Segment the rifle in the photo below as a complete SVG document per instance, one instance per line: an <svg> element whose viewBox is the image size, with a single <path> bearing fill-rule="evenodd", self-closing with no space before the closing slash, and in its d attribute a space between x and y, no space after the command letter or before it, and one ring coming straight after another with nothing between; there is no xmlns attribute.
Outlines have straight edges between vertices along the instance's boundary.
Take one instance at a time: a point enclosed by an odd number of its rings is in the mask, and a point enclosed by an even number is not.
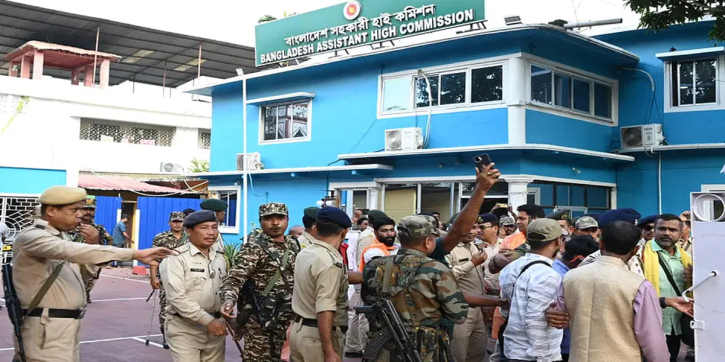
<svg viewBox="0 0 725 362"><path fill-rule="evenodd" d="M12 266L9 264L2 265L3 283L4 297L6 306L10 320L14 328L15 337L18 343L18 353L12 361L16 361L18 357L21 362L25 362L26 360L24 346L21 331L21 327L23 322L22 309L20 302L14 287L12 275Z"/></svg>
<svg viewBox="0 0 725 362"><path fill-rule="evenodd" d="M372 306L364 306L355 308L358 314L364 314L369 318L376 316L382 319L383 323L383 329L377 332L369 342L365 348L363 356L363 362L372 361L377 360L385 345L392 341L395 344L397 352L403 361L408 362L423 362L418 351L418 346L411 339L407 332L399 315L391 301L388 299L381 299Z"/></svg>

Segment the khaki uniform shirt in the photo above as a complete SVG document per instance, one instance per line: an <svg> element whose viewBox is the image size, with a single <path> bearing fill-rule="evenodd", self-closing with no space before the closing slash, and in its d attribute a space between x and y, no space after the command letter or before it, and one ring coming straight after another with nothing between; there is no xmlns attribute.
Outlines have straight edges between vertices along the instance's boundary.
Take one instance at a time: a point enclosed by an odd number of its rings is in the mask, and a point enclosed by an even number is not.
<svg viewBox="0 0 725 362"><path fill-rule="evenodd" d="M485 271L484 282L485 282L486 294L497 297L500 295L499 273L494 274L490 273L488 268L491 261L499 252L503 239L497 238L496 244L492 246L484 242L478 246L487 254L487 260L483 264L483 270Z"/></svg>
<svg viewBox="0 0 725 362"><path fill-rule="evenodd" d="M186 320L195 322L194 328L200 333L207 334L206 325L214 319L212 315L220 310L221 303L220 292L222 281L226 274L226 261L223 254L217 251L215 247L210 248L209 257L205 256L200 250L189 241L184 245L176 249L180 254L168 257L160 265L160 274L166 294L167 304L167 312L169 316L179 316Z"/></svg>
<svg viewBox="0 0 725 362"><path fill-rule="evenodd" d="M335 311L333 326L347 326L348 318L348 301L347 294L348 288L347 271L344 266L342 256L328 243L313 239L312 244L300 252L297 257L294 273L295 277L292 301L292 308L297 315L307 319L316 319L318 313L328 311Z"/></svg>
<svg viewBox="0 0 725 362"><path fill-rule="evenodd" d="M71 310L83 308L86 304L85 285L80 272L81 268L85 268L93 276L99 268L98 264L103 264L114 260L127 261L133 258L134 250L113 247L71 242L68 235L50 226L46 220L38 219L29 227L19 234L14 243L13 278L17 294L23 308L27 308L32 300L58 264L65 263L58 276L37 308L67 309Z"/></svg>
<svg viewBox="0 0 725 362"><path fill-rule="evenodd" d="M485 289L484 284L484 277L483 264L476 266L472 263L473 256L479 253L480 249L472 242L467 244L462 242L456 246L446 258L462 291L478 294L484 294Z"/></svg>
<svg viewBox="0 0 725 362"><path fill-rule="evenodd" d="M303 249L312 245L314 238L307 231L303 231L302 233L297 239L300 245L300 248Z"/></svg>

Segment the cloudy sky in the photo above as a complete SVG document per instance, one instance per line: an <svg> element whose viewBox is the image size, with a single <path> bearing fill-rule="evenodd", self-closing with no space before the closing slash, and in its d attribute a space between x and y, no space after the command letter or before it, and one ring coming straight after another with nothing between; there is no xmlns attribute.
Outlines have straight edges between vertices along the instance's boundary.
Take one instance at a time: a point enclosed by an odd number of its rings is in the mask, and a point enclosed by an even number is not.
<svg viewBox="0 0 725 362"><path fill-rule="evenodd" d="M123 22L158 29L226 41L250 46L254 46L254 26L259 18L266 14L282 17L284 13L302 13L344 2L344 0L209 0L201 1L177 0L127 0L102 6L103 2L95 0L14 0L22 3ZM486 16L490 28L503 26L503 16L515 14L521 16L524 23L546 23L560 18L571 22L623 18L624 23L620 25L605 26L583 31L589 34L601 33L622 27L636 27L638 20L636 15L626 9L623 0L486 0Z"/></svg>

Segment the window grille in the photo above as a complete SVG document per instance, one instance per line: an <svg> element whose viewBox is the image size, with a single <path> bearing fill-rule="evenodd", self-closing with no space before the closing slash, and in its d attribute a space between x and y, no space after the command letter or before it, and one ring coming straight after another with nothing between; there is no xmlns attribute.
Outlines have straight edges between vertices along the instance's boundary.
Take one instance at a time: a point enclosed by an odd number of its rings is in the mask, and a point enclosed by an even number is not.
<svg viewBox="0 0 725 362"><path fill-rule="evenodd" d="M37 197L4 197L0 196L0 222L3 222L10 229L9 240L13 240L20 232L23 228L30 226L33 222L33 218L36 206L40 205Z"/></svg>
<svg viewBox="0 0 725 362"><path fill-rule="evenodd" d="M198 148L201 149L210 149L211 139L211 135L210 131L206 130L199 130L198 135Z"/></svg>
<svg viewBox="0 0 725 362"><path fill-rule="evenodd" d="M81 124L80 139L83 140L107 142L120 143L126 143L170 147L172 144L176 128L146 124L141 124L100 120L90 119L82 119Z"/></svg>

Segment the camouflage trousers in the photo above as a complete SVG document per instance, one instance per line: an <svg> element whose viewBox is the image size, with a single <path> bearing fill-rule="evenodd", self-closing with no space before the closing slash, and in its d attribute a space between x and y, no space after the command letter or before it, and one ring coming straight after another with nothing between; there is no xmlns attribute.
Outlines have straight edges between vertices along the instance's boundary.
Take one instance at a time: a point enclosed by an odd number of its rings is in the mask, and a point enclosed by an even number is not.
<svg viewBox="0 0 725 362"><path fill-rule="evenodd" d="M270 332L264 332L255 317L250 318L243 332L244 343L243 362L279 362L281 359L281 353L287 333L286 333L294 318L294 313L290 310L282 313L279 318L276 328Z"/></svg>
<svg viewBox="0 0 725 362"><path fill-rule="evenodd" d="M82 277L85 281L85 291L86 297L89 301L90 299L90 293L94 286L100 275L101 269L100 269L94 274L90 274L85 268L81 268L81 273Z"/></svg>
<svg viewBox="0 0 725 362"><path fill-rule="evenodd" d="M166 307L166 295L162 285L159 289L159 296L158 294L159 302L159 326L164 329L165 321L167 316Z"/></svg>

